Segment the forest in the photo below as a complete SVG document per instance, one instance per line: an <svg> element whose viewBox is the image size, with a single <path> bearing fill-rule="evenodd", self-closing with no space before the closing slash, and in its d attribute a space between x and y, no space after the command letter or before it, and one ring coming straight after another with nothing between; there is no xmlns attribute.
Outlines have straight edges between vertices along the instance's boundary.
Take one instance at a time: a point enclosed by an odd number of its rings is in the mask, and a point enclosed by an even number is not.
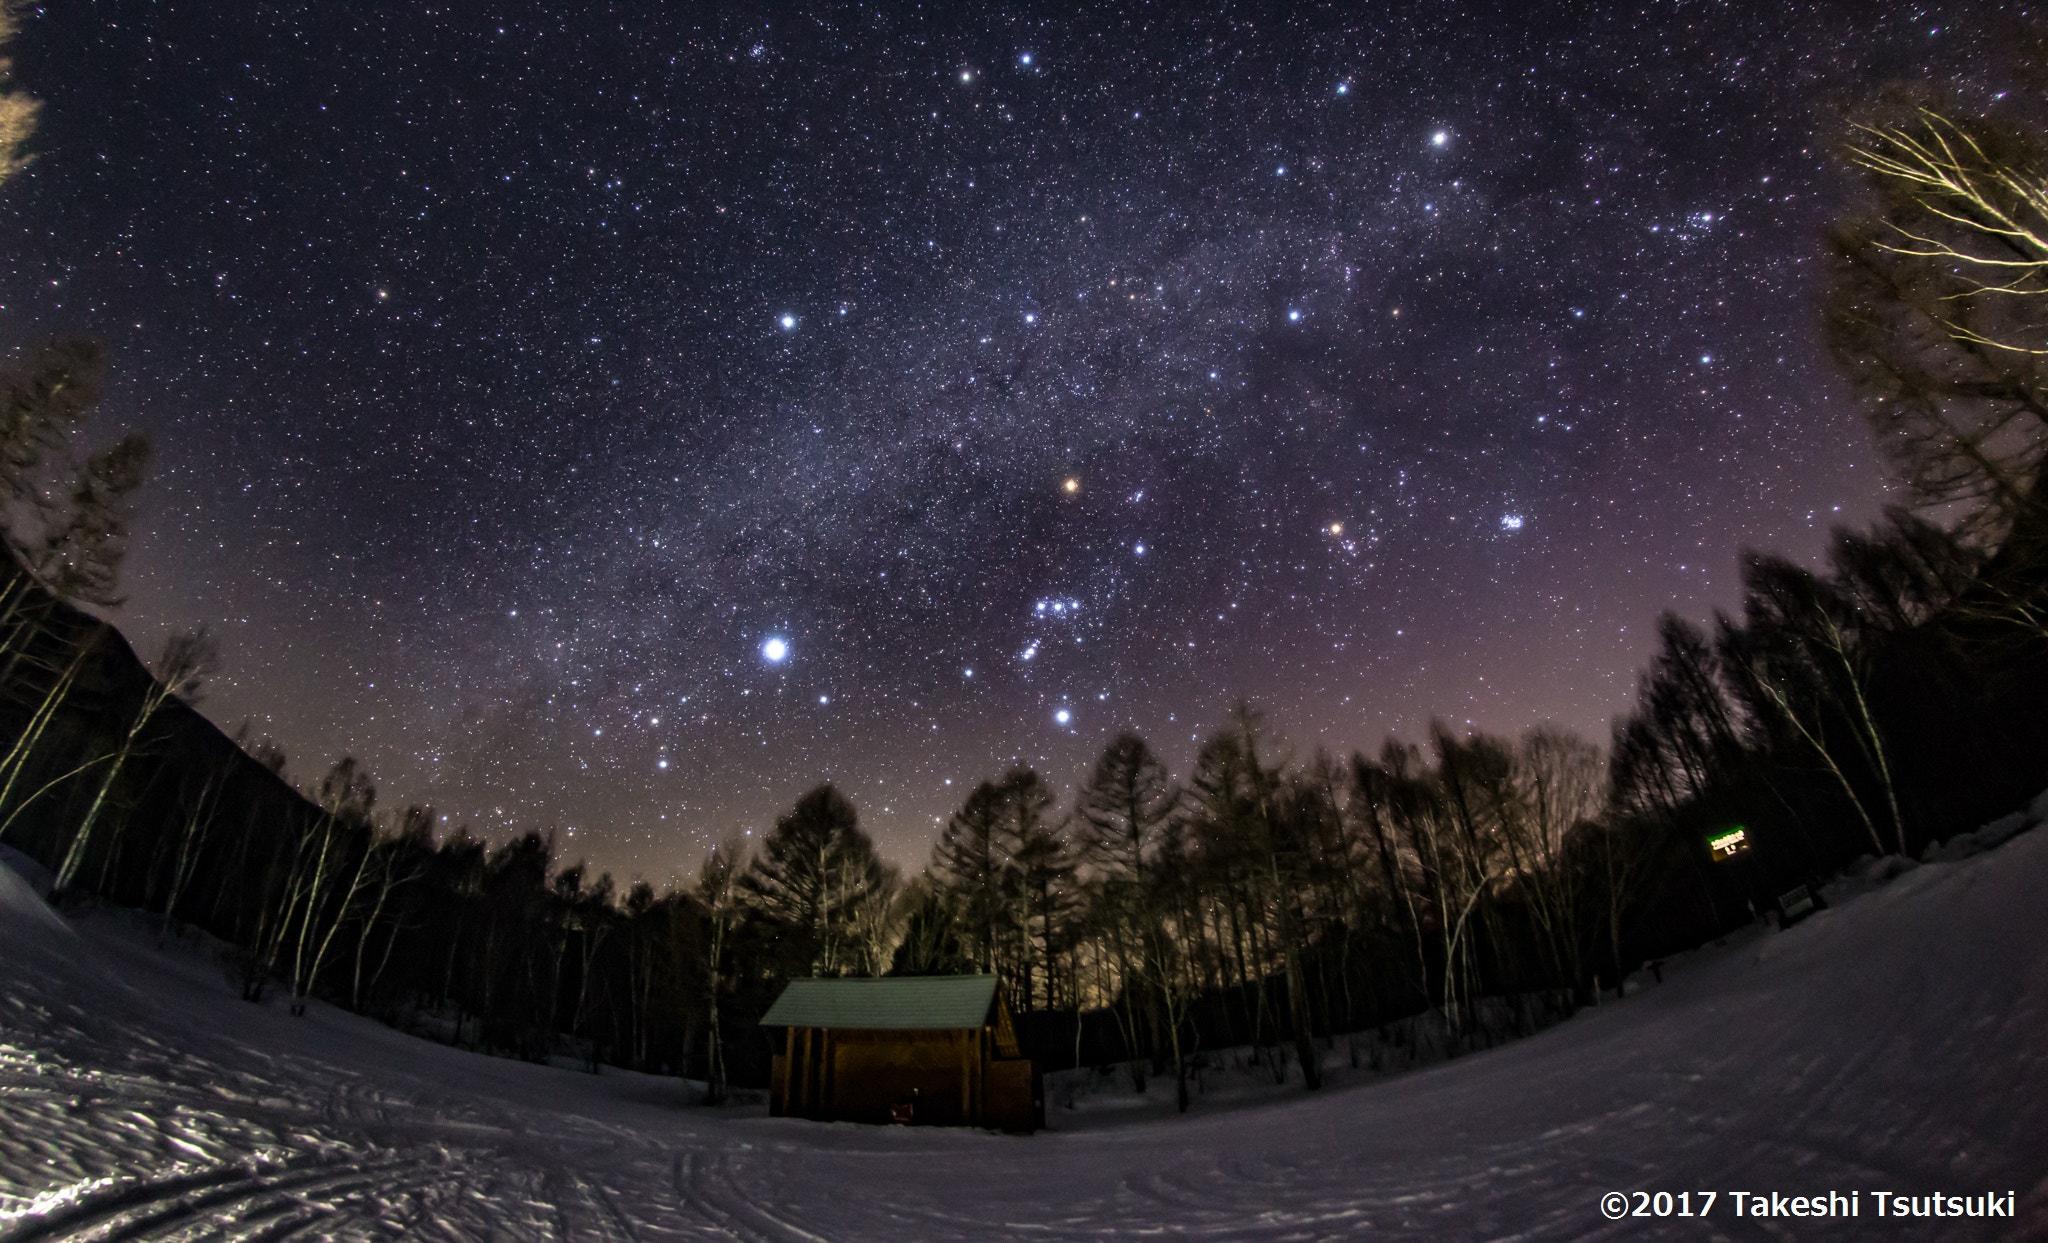
<svg viewBox="0 0 2048 1243"><path fill-rule="evenodd" d="M1871 529L1837 531L1820 569L1760 551L1743 561L1740 605L1703 623L1666 615L1632 709L1598 742L1543 726L1510 738L1433 727L1423 742L1389 739L1375 753L1296 755L1250 703L1214 725L1180 782L1140 736L1116 737L1064 806L1043 773L993 773L965 797L914 876L885 864L844 793L820 784L754 840L711 851L693 884L665 892L593 874L542 832L496 841L442 827L430 808L385 806L355 759L305 771L264 740L223 734L197 709L218 656L207 633L180 634L145 664L111 623L134 498L147 479L148 445L133 435L83 454L106 363L92 341L60 340L22 352L0 378L0 648L0 840L49 868L53 903L111 903L148 912L164 938L207 936L249 1002L340 1005L450 1044L529 1059L559 1056L704 1080L708 1104L766 1081L769 1045L756 1020L789 978L996 972L1041 1066L1113 1065L1190 1105L1189 1069L1202 1050L1244 1045L1316 1089L1321 1050L1352 1032L1430 1013L1458 1052L1531 1031L1623 989L1644 964L1723 935L1862 856L1910 855L2026 801L2048 776L2048 280L2048 157L2023 113L1958 119L1905 99L1876 106L1842 134L1843 159L1862 187L1828 238L1823 332L1894 473L1902 503ZM34 112L0 93L0 180ZM1717 860L1707 842L1740 828L1748 852Z"/></svg>

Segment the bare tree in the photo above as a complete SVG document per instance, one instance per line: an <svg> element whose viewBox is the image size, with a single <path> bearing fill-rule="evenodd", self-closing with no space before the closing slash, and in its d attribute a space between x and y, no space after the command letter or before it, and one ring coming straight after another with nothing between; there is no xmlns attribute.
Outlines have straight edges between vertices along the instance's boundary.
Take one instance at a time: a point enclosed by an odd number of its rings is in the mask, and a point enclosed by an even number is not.
<svg viewBox="0 0 2048 1243"><path fill-rule="evenodd" d="M15 32L15 23L10 4L0 0L0 185L24 169L30 160L24 149L34 129L38 103L25 94L12 89L12 63L4 53Z"/></svg>
<svg viewBox="0 0 2048 1243"><path fill-rule="evenodd" d="M841 860L835 887L853 896L847 911L845 936L848 944L848 967L851 972L872 977L882 976L888 969L902 929L901 913L896 898L902 887L900 873L892 865L882 864L878 872L867 860L850 857Z"/></svg>
<svg viewBox="0 0 2048 1243"><path fill-rule="evenodd" d="M1287 1005L1285 1025L1308 1089L1321 1087L1320 1065L1314 1045L1304 961L1309 947L1300 904L1307 853L1295 826L1282 817L1278 799L1284 764L1268 767L1260 753L1262 725L1257 713L1241 702L1233 713L1232 726L1212 736L1199 752L1191 780L1190 817L1205 865L1219 873L1223 910L1232 922L1232 941L1240 977L1252 985L1260 1022L1269 1004L1267 981L1271 968L1278 966ZM1280 1024L1276 1019L1275 1078L1285 1073L1277 1053Z"/></svg>
<svg viewBox="0 0 2048 1243"><path fill-rule="evenodd" d="M1269 881L1271 908L1276 918L1294 1046L1306 1089L1320 1089L1322 1076L1314 1041L1304 960L1310 948L1299 901L1305 889L1305 867L1309 855L1298 829L1279 814L1277 773L1285 769L1284 763L1269 771L1260 758L1260 718L1249 705L1241 702L1234 711L1234 729L1241 743L1250 802L1246 808L1253 845Z"/></svg>
<svg viewBox="0 0 2048 1243"><path fill-rule="evenodd" d="M1738 672L1763 709L1791 730L1824 765L1857 815L1878 855L1906 852L1906 828L1895 785L1890 747L1868 698L1871 638L1849 602L1816 575L1775 557L1753 556L1745 567L1746 606L1744 627L1723 621L1721 642L1725 664ZM1877 789L1877 800L1860 790L1854 776L1866 772Z"/></svg>
<svg viewBox="0 0 2048 1243"><path fill-rule="evenodd" d="M83 860L111 791L141 739L163 706L174 699L196 697L218 662L217 647L204 627L196 630L172 635L166 642L153 679L108 760L99 788L74 834L52 882L51 895L53 901L71 885Z"/></svg>
<svg viewBox="0 0 2048 1243"><path fill-rule="evenodd" d="M1504 824L1504 840L1515 872L1514 881L1542 935L1557 982L1583 995L1586 975L1581 959L1584 922L1582 876L1566 859L1566 845L1572 831L1599 814L1604 797L1603 758L1598 748L1573 734L1541 726L1522 737L1514 756L1514 778L1519 794L1519 814Z"/></svg>
<svg viewBox="0 0 2048 1243"><path fill-rule="evenodd" d="M1109 1001L1131 1050L1147 1043L1155 1049L1166 1036L1154 984L1166 971L1156 959L1161 950L1154 902L1157 878L1170 820L1181 796L1170 782L1165 768L1142 737L1127 732L1109 743L1079 798L1076 849L1089 880L1090 927L1105 941L1105 965L1114 970L1117 985ZM1143 1060L1134 1057L1131 1072L1137 1088L1143 1089Z"/></svg>
<svg viewBox="0 0 2048 1243"><path fill-rule="evenodd" d="M1069 933L1076 911L1075 881L1077 866L1072 845L1066 836L1065 823L1042 819L1025 829L1017 856L1020 937L1025 955L1021 985L1027 1008L1060 1009L1068 994L1066 965L1070 958ZM1033 985L1035 963L1037 985Z"/></svg>
<svg viewBox="0 0 2048 1243"><path fill-rule="evenodd" d="M160 945L167 939L176 923L176 913L181 899L195 872L218 820L220 795L235 753L230 751L230 759L225 763L207 768L197 791L181 820L170 862L158 939Z"/></svg>
<svg viewBox="0 0 2048 1243"><path fill-rule="evenodd" d="M737 882L744 866L744 848L737 842L728 842L713 850L704 860L695 888L695 895L704 910L708 934L704 941L704 998L707 1039L707 1081L704 1103L713 1105L724 1104L728 1094L727 1071L722 1030L721 999L729 974L726 959L729 935L740 908L740 892Z"/></svg>
<svg viewBox="0 0 2048 1243"><path fill-rule="evenodd" d="M957 974L973 970L977 964L967 937L963 936L957 905L950 890L926 869L901 886L896 897L896 946L890 972L901 975Z"/></svg>
<svg viewBox="0 0 2048 1243"><path fill-rule="evenodd" d="M304 1015L309 995L327 959L337 931L368 884L370 861L375 852L374 826L369 819L376 795L367 775L353 757L344 757L322 778L317 791L320 814L300 853L296 890L297 932L293 947L290 1010L295 1015ZM345 888L340 879L352 848L356 865Z"/></svg>
<svg viewBox="0 0 2048 1243"><path fill-rule="evenodd" d="M589 1026L589 1011L599 952L617 925L617 911L613 901L614 883L609 873L605 873L567 912L574 930L580 934L579 945L580 955L577 998L571 1013L571 1035L585 1042L588 1070L595 1075L599 1066L599 1048Z"/></svg>
<svg viewBox="0 0 2048 1243"><path fill-rule="evenodd" d="M1013 814L1010 805L1019 776L1014 773L1002 780L981 782L948 821L934 847L929 871L950 895L976 965L984 973L999 974L1011 967L1015 958L1013 917L1018 881L1014 857L1022 844L1016 832L1023 817Z"/></svg>
<svg viewBox="0 0 2048 1243"><path fill-rule="evenodd" d="M1581 822L1573 828L1569 848L1582 863L1592 890L1594 921L1618 995L1623 989L1627 967L1622 958L1625 935L1642 899L1645 881L1653 874L1656 852L1640 817L1613 813Z"/></svg>
<svg viewBox="0 0 2048 1243"><path fill-rule="evenodd" d="M1831 342L1845 370L1868 396L1880 447L1891 457L1919 505L1958 507L1965 526L1992 544L2018 528L2039 535L2048 521L2042 466L2048 451L2048 179L2039 145L2029 133L1983 120L1965 123L1923 106L1854 125L1846 153L1851 167L1864 173L1876 199L1871 210L1834 231L1835 279L1827 304Z"/></svg>
<svg viewBox="0 0 2048 1243"><path fill-rule="evenodd" d="M1070 873L1060 832L1048 819L1055 797L1041 776L1031 769L1014 769L1002 779L1000 806L1006 824L1002 836L1009 849L1001 945L1010 951L1005 974L1015 1007L1020 1011L1038 1008L1041 982L1046 984L1047 1005L1050 997L1049 965L1053 934L1050 910L1044 927L1045 941L1039 940L1037 915L1040 902L1050 908L1055 890Z"/></svg>
<svg viewBox="0 0 2048 1243"><path fill-rule="evenodd" d="M1396 820L1396 798L1406 785L1407 752L1389 738L1378 763L1356 754L1351 763L1351 793L1346 812L1364 825L1392 915L1389 920L1413 949L1415 970L1411 981L1415 996L1424 1003L1431 1001L1429 965L1422 911L1418 898L1422 881L1413 875L1417 865L1413 853L1403 850Z"/></svg>
<svg viewBox="0 0 2048 1243"><path fill-rule="evenodd" d="M813 975L841 975L862 969L864 956L855 936L855 914L878 891L888 891L891 879L870 838L860 827L853 804L827 783L807 792L779 819L740 882L750 906L783 929L781 940L790 970Z"/></svg>
<svg viewBox="0 0 2048 1243"><path fill-rule="evenodd" d="M1186 1113L1191 1105L1188 1070L1189 1052L1182 1043L1192 1005L1202 992L1202 981L1192 961L1201 941L1197 876L1190 839L1181 820L1170 821L1162 836L1149 878L1147 907L1152 916L1144 927L1145 944L1133 960L1138 983L1156 999L1176 1082L1177 1111Z"/></svg>
<svg viewBox="0 0 2048 1243"><path fill-rule="evenodd" d="M0 372L0 588L0 685L20 686L34 696L34 708L0 761L0 806L7 805L42 738L96 653L107 629L101 622L64 617L59 603L111 605L124 549L128 500L142 481L148 444L133 436L75 466L67 458L72 432L98 401L103 354L95 341L65 339L34 350L21 364ZM93 759L15 805L14 811L60 782L97 764ZM77 473L68 490L55 486L67 469Z"/></svg>
<svg viewBox="0 0 2048 1243"><path fill-rule="evenodd" d="M413 806L406 808L395 833L380 840L373 837L365 851L364 862L368 875L364 890L374 895L358 925L351 980L350 1007L360 1013L399 936L398 926L385 927L384 916L395 896L425 875L424 858L432 852L433 809ZM370 943L380 929L386 933L384 952L376 971L371 974L366 992L365 969Z"/></svg>

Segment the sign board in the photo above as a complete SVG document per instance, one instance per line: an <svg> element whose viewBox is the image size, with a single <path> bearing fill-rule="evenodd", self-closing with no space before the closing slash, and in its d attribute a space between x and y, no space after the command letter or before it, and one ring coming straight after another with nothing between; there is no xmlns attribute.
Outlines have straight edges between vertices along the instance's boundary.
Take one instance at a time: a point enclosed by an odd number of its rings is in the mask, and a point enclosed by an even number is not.
<svg viewBox="0 0 2048 1243"><path fill-rule="evenodd" d="M1808 887L1801 885L1779 896L1780 928L1788 927L1819 909Z"/></svg>
<svg viewBox="0 0 2048 1243"><path fill-rule="evenodd" d="M1711 857L1716 862L1726 862L1749 853L1753 846L1744 827L1738 825L1712 833L1706 838Z"/></svg>

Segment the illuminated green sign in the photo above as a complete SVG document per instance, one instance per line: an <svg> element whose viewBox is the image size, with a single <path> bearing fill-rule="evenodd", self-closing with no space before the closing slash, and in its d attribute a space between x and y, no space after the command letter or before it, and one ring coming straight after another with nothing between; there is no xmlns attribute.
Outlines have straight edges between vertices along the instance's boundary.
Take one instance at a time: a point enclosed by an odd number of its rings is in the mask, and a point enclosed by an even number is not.
<svg viewBox="0 0 2048 1243"><path fill-rule="evenodd" d="M1708 835L1707 842L1711 857L1718 862L1726 862L1751 851L1751 842L1744 827L1739 825Z"/></svg>

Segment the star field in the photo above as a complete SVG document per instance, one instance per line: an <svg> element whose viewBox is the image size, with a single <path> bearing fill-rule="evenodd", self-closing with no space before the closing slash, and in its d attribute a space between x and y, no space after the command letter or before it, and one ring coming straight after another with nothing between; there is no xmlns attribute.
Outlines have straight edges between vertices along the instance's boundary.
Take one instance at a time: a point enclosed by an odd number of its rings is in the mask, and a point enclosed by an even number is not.
<svg viewBox="0 0 2048 1243"><path fill-rule="evenodd" d="M1819 237L1844 192L1828 157L1830 102L1884 80L1967 70L1997 42L1991 6L1651 4L1531 21L1523 5L1249 8L1146 18L1023 6L630 6L578 18L544 5L254 6L245 14L113 0L25 13L18 76L46 102L38 163L1 198L0 345L79 328L107 337L117 373L107 419L148 430L159 450L119 620L145 651L171 625L213 624L227 656L207 711L281 741L303 779L346 751L366 761L388 803L423 802L486 833L554 827L598 866L664 879L828 778L849 792L889 856L912 863L965 787L1017 761L1072 783L1118 730L1138 728L1178 767L1237 697L1250 697L1297 749L1365 747L1430 719L1505 731L1552 719L1598 736L1629 699L1657 612L1728 604L1741 545L1812 554L1829 523L1867 518L1882 501L1881 470L1817 340Z"/></svg>

